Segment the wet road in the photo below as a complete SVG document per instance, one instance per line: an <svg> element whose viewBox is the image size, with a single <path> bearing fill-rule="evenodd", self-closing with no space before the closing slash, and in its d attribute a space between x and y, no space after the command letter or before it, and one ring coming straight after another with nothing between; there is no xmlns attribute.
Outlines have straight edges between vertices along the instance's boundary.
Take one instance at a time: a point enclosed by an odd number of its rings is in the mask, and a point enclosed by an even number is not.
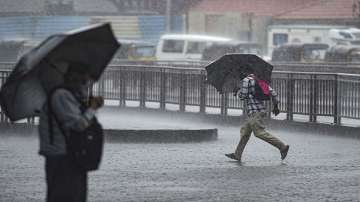
<svg viewBox="0 0 360 202"><path fill-rule="evenodd" d="M185 120L172 115L163 115L157 116L135 113L122 112L115 114L106 109L100 115L100 119L106 127L118 128L145 127L159 127L210 128L217 127L219 131L219 140L211 142L172 144L138 144L106 143L104 157L100 170L89 174L89 201L105 202L120 201L205 201L318 201L360 201L360 139L343 138L313 134L307 131L294 133L290 130L269 130L291 146L288 157L285 161L281 162L279 152L271 146L252 136L245 150L242 164L226 159L224 153L233 151L239 139L239 127L234 125L221 125L194 118ZM43 201L45 190L43 163L43 159L37 155L38 142L36 136L25 137L19 134L1 137L0 146L0 201L22 202Z"/></svg>

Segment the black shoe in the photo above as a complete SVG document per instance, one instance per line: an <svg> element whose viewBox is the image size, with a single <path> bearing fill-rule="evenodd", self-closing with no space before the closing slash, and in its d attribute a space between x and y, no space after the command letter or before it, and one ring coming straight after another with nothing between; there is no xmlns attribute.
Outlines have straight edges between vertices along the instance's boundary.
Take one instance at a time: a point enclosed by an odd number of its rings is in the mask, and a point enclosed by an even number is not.
<svg viewBox="0 0 360 202"><path fill-rule="evenodd" d="M286 157L289 149L289 145L286 145L285 148L286 149L284 149L280 152L281 154L281 160L284 160Z"/></svg>
<svg viewBox="0 0 360 202"><path fill-rule="evenodd" d="M235 155L234 153L228 153L230 154L225 154L225 156L229 158L234 160L241 161L241 159L238 159Z"/></svg>

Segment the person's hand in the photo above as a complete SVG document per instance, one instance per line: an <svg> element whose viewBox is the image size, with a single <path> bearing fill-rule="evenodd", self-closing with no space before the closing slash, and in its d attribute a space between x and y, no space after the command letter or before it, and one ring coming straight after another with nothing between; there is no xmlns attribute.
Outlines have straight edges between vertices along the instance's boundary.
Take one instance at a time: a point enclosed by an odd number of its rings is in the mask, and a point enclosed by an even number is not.
<svg viewBox="0 0 360 202"><path fill-rule="evenodd" d="M276 117L280 112L280 111L277 104L274 104L274 106L272 112Z"/></svg>
<svg viewBox="0 0 360 202"><path fill-rule="evenodd" d="M104 98L101 96L93 96L95 97L90 97L89 100L89 107L95 109L97 109L103 106L104 104Z"/></svg>

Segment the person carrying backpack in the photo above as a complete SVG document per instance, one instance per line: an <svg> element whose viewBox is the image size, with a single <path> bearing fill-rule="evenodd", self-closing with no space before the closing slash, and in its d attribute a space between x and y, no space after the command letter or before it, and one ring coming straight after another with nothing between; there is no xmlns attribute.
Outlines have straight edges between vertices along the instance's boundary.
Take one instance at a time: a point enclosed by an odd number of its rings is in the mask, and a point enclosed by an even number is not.
<svg viewBox="0 0 360 202"><path fill-rule="evenodd" d="M252 132L253 132L255 136L261 139L279 149L281 156L281 160L284 160L287 155L289 149L289 145L285 145L282 141L275 137L265 130L264 120L266 116L266 111L265 100L272 98L273 106L272 112L276 115L275 116L279 114L277 95L276 91L274 90L264 81L257 79L255 75L251 74L242 80L241 88L234 91L234 95L239 95L240 99L246 100L247 104L246 111L248 116L244 124L241 128L240 132L241 138L236 149L234 153L224 154L230 158L241 162L242 154L247 143L250 137Z"/></svg>
<svg viewBox="0 0 360 202"><path fill-rule="evenodd" d="M70 64L69 69L64 77L65 81L63 86L56 88L48 95L48 99L44 105L40 115L39 131L40 143L40 147L39 154L45 157L45 168L47 191L46 202L85 202L87 197L87 174L88 170L80 168L77 164L69 150L67 142L68 138L72 135L78 135L89 128L96 120L95 111L103 105L103 97L94 97L88 100L88 91L91 79L84 67L78 64Z"/></svg>

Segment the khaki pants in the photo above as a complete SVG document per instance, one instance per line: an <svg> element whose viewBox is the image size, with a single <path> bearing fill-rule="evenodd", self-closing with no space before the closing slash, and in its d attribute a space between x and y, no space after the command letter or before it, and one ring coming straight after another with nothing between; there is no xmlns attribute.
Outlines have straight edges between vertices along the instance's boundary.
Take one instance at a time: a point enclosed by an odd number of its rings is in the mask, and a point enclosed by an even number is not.
<svg viewBox="0 0 360 202"><path fill-rule="evenodd" d="M259 138L265 141L279 149L281 151L285 148L285 144L277 138L273 136L265 130L264 119L266 117L266 113L260 112L258 113L250 114L245 123L242 127L240 131L241 138L239 143L236 149L235 154L236 157L241 160L241 157L244 149L250 137L252 132L254 132L254 135Z"/></svg>

